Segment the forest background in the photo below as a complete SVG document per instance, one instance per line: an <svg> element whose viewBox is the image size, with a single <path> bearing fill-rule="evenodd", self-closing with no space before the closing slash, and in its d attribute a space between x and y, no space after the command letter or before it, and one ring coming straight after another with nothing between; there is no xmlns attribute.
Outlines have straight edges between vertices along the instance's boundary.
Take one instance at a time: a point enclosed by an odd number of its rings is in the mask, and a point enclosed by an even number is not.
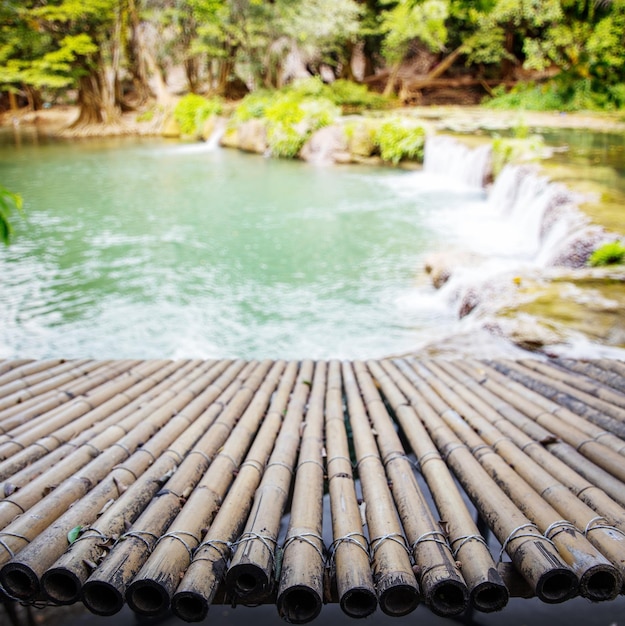
<svg viewBox="0 0 625 626"><path fill-rule="evenodd" d="M463 87L467 99L506 95L506 102L532 108L568 110L583 109L618 109L625 106L625 0L202 0L3 0L0 4L0 111L27 105L33 110L59 102L75 101L81 108L76 124L114 123L124 111L145 107L148 101L166 105L171 91L167 83L174 68L184 68L185 91L236 99L255 89L278 88L302 75L319 75L327 82L340 78L359 81L404 103L418 103L430 88Z"/></svg>

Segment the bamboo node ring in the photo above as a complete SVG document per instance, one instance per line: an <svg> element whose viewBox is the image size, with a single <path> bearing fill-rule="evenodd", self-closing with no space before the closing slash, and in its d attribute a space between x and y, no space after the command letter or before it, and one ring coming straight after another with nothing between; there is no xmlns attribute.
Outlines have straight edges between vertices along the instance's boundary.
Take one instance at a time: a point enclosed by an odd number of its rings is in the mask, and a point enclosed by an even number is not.
<svg viewBox="0 0 625 626"><path fill-rule="evenodd" d="M377 462L380 462L380 458L378 454L372 453L370 453L365 455L358 460L356 464L356 468L360 468L361 463L370 459L375 459L379 461Z"/></svg>
<svg viewBox="0 0 625 626"><path fill-rule="evenodd" d="M124 451L125 451L128 457L131 456L131 452L129 448L123 444L119 442L115 442L111 447L119 447Z"/></svg>
<svg viewBox="0 0 625 626"><path fill-rule="evenodd" d="M389 533L375 538L370 541L371 549L371 558L372 562L375 557L377 551L382 545L386 541L392 541L403 547L410 558L410 551L406 545L403 535L396 533Z"/></svg>
<svg viewBox="0 0 625 626"><path fill-rule="evenodd" d="M30 540L28 538L21 535L9 532L2 532L0 535L0 546L7 551L11 558L15 558L15 554L11 548L4 542L4 537L11 537L19 539L25 541L26 543L30 543Z"/></svg>
<svg viewBox="0 0 625 626"><path fill-rule="evenodd" d="M444 533L436 530L426 532L419 537L411 544L411 548L414 552L420 543L428 542L432 542L437 543L444 546L449 549L449 545L446 537Z"/></svg>
<svg viewBox="0 0 625 626"><path fill-rule="evenodd" d="M458 449L468 449L466 445L460 443L456 443L448 447L447 448L444 454L444 460L447 461L452 452L453 452Z"/></svg>
<svg viewBox="0 0 625 626"><path fill-rule="evenodd" d="M194 550L180 535L191 537L198 545L200 541L196 536L189 532L185 531L171 531L173 532L168 532L161 536L157 541L154 547L155 547L162 541L167 538L171 538L177 540L184 546L187 551L189 555L190 559L192 559Z"/></svg>
<svg viewBox="0 0 625 626"><path fill-rule="evenodd" d="M255 469L262 475L263 471L263 467L261 463L259 461L252 459L250 459L241 464L240 469L239 467L240 470L246 466L249 466L254 468Z"/></svg>
<svg viewBox="0 0 625 626"><path fill-rule="evenodd" d="M135 452L142 452L146 453L151 457L153 461L156 461L156 458L153 453L149 450L143 447L141 447ZM169 451L170 450L166 450L165 452Z"/></svg>
<svg viewBox="0 0 625 626"><path fill-rule="evenodd" d="M36 443L32 444L40 447L49 454L50 452L50 451L46 446L39 442L34 442ZM58 440L55 436L55 438L58 442Z"/></svg>
<svg viewBox="0 0 625 626"><path fill-rule="evenodd" d="M300 462L297 466L296 471L299 471L300 467L305 464L313 464L318 466L323 470L321 471L325 471L324 465L319 461L315 459L310 459Z"/></svg>
<svg viewBox="0 0 625 626"><path fill-rule="evenodd" d="M102 454L102 450L101 450L94 445L88 442L87 442L82 445L89 448L90 448L95 451L96 455L98 455Z"/></svg>
<svg viewBox="0 0 625 626"><path fill-rule="evenodd" d="M263 535L253 532L247 532L240 537L233 545L233 549L257 539L263 545L270 555L273 561L274 557L274 551L278 541L272 537L267 535Z"/></svg>
<svg viewBox="0 0 625 626"><path fill-rule="evenodd" d="M587 536L590 531L598 529L608 530L613 531L625 536L625 532L618 528L614 526L607 524L607 520L604 517L598 516L589 521L584 531L584 536ZM606 523L600 523L605 521Z"/></svg>
<svg viewBox="0 0 625 626"><path fill-rule="evenodd" d="M173 455L177 458L177 464L180 465L184 459L183 458L177 451L171 448L168 448L165 452L165 453L169 453ZM153 457L154 459L154 455L151 454L153 453L148 453Z"/></svg>
<svg viewBox="0 0 625 626"><path fill-rule="evenodd" d="M153 549L153 545L144 537L146 536L153 540L154 544L158 541L159 537L155 534L149 531L142 531L138 530L136 531L132 531L125 533L119 537L118 542L120 542L128 538L134 538L139 540L144 543L148 550L150 551Z"/></svg>
<svg viewBox="0 0 625 626"><path fill-rule="evenodd" d="M293 470L292 466L284 462L280 461L273 461L266 466L266 470L273 466L279 466L283 467L288 470L290 474L293 474Z"/></svg>
<svg viewBox="0 0 625 626"><path fill-rule="evenodd" d="M327 465L329 466L330 463L334 461L341 460L345 461L349 464L350 468L352 467L352 463L351 459L346 456L342 455L338 455L327 459Z"/></svg>
<svg viewBox="0 0 625 626"><path fill-rule="evenodd" d="M420 473L422 473L423 466L430 460L442 460L442 458L436 450L427 452L417 459L415 466Z"/></svg>
<svg viewBox="0 0 625 626"><path fill-rule="evenodd" d="M105 535L101 532L92 528L88 528L81 532L81 534L72 542L75 543L88 539L100 539L105 544L112 539L112 537Z"/></svg>
<svg viewBox="0 0 625 626"><path fill-rule="evenodd" d="M314 548L322 561L325 561L325 557L326 549L322 538L319 534L311 532L303 532L305 533L295 534L287 537L282 547L282 552L285 553L288 547L295 541L301 541ZM309 538L317 539L321 544L321 548Z"/></svg>
<svg viewBox="0 0 625 626"><path fill-rule="evenodd" d="M343 536L336 538L332 543L329 550L329 554L328 565L333 566L338 549L342 543L347 543L355 545L364 551L368 559L370 559L370 553L369 544L366 538L363 534L356 532L351 532ZM354 537L362 538L362 542Z"/></svg>
<svg viewBox="0 0 625 626"><path fill-rule="evenodd" d="M543 533L545 537L551 540L559 533L571 530L575 532L579 532L575 525L568 521L563 519L564 520L558 520L552 523Z"/></svg>
<svg viewBox="0 0 625 626"><path fill-rule="evenodd" d="M201 549L206 548L213 548L220 556L224 560L228 560L232 553L233 544L231 542L217 539L212 540L207 540L199 544L194 554L194 561L205 560L211 560L205 557L197 556ZM220 548L219 545L224 546L224 548Z"/></svg>
<svg viewBox="0 0 625 626"><path fill-rule="evenodd" d="M212 463L210 458L207 454L200 450L195 449L191 451L190 451L187 456L189 456L192 454L198 454L204 458L207 462L208 464Z"/></svg>
<svg viewBox="0 0 625 626"><path fill-rule="evenodd" d="M541 534L535 524L531 523L527 523L514 528L505 540L502 545L498 560L500 562L502 561L504 552L506 551L509 544L513 541L522 538L531 538L545 541L553 546L553 542L549 539ZM524 533L519 533L526 528L534 529L537 533L532 533L528 532Z"/></svg>
<svg viewBox="0 0 625 626"><path fill-rule="evenodd" d="M486 541L483 536L476 534L472 534L458 537L452 540L451 544L453 551L453 556L456 561L460 550L463 546L471 541L476 541L484 545L488 550L488 545ZM460 545L457 547L453 547L455 543L459 542L460 540Z"/></svg>

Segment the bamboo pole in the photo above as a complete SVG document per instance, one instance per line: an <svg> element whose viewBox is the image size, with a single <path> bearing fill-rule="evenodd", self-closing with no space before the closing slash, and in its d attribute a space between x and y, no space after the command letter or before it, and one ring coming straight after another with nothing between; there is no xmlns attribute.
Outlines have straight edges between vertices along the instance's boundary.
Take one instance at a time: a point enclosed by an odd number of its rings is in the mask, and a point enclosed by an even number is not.
<svg viewBox="0 0 625 626"><path fill-rule="evenodd" d="M70 361L64 361L61 359L30 363L24 367L16 369L0 377L0 399L10 395L35 386L49 379L54 376L73 370L81 364L86 364L88 360L83 360L78 363Z"/></svg>
<svg viewBox="0 0 625 626"><path fill-rule="evenodd" d="M287 412L268 464L254 498L254 502L242 537L234 554L226 576L226 587L230 593L244 603L256 602L267 596L272 591L276 551L280 522L287 502L300 440L300 426L303 419L305 407L309 394L313 371L313 361L305 360L301 365L297 380Z"/></svg>
<svg viewBox="0 0 625 626"><path fill-rule="evenodd" d="M132 484L154 461L188 425L188 419L181 414L159 412L150 417L152 437L122 464L114 467L109 475L85 497L79 501L64 515L38 536L0 571L0 580L19 597L25 598L38 591L38 582L45 569L54 563L67 547L66 535L77 526L87 526L92 523L102 509L123 494ZM215 376L209 372L181 395L188 397L182 403L188 403L189 396L194 397ZM136 427L122 445L128 452L137 447L132 445L133 440L140 439L146 441L146 428ZM165 430L170 436L165 438L161 435Z"/></svg>
<svg viewBox="0 0 625 626"><path fill-rule="evenodd" d="M238 471L245 455L253 442L274 392L278 385L285 366L282 360L274 365L237 423L223 449L216 457L199 487L192 493L166 534L161 536L151 555L134 578L126 593L126 600L133 610L143 615L158 615L168 608L174 592L191 561L192 554L201 541L202 534L210 525L221 503L215 500L212 506L207 504L204 489L220 494L220 501L227 490L222 477L228 476L228 486Z"/></svg>
<svg viewBox="0 0 625 626"><path fill-rule="evenodd" d="M525 387L515 380L515 373L509 366L504 367L497 361L492 367L500 373L503 368L504 386L512 392L508 395L509 402L518 408L526 415L546 428L610 474L625 482L625 465L618 450L625 444L617 437L587 422L567 409L556 404L532 390Z"/></svg>
<svg viewBox="0 0 625 626"><path fill-rule="evenodd" d="M232 551L248 517L253 498L283 422L290 395L296 380L298 366L296 362L290 362L287 367L269 407L257 436L230 490L207 532L205 532L189 566L172 599L172 607L174 614L186 621L199 621L205 618L225 573Z"/></svg>
<svg viewBox="0 0 625 626"><path fill-rule="evenodd" d="M62 388L57 388L46 402L34 406L26 413L20 413L20 417L30 416L29 418L41 415L41 419L24 423L0 437L4 442L0 447L0 461L18 452L41 436L52 433L72 420L74 415L63 414L64 405L72 399L106 383L120 374L130 369L138 362L128 361L120 361L92 374ZM53 413L50 409L56 409Z"/></svg>
<svg viewBox="0 0 625 626"><path fill-rule="evenodd" d="M328 483L331 510L333 541L330 557L331 571L334 571L339 603L343 611L351 617L359 618L365 617L373 613L377 605L377 599L370 564L369 542L364 533L354 481L344 417L342 383L340 364L336 361L330 361L328 368L325 421Z"/></svg>
<svg viewBox="0 0 625 626"><path fill-rule="evenodd" d="M127 432L128 428L123 425L125 420L132 414L136 414L140 422L150 409L150 405L156 398L161 397L157 407L155 403L151 408L153 410L159 407L173 396L171 388L183 378L188 377L193 370L197 369L199 365L197 361L191 361L186 363L178 362L166 378L153 387L151 391L141 395L134 401L116 411L106 418L46 455L13 475L9 475L0 485L0 493L11 493L15 486L26 485L77 450L82 445L90 443L99 435L110 429L112 433L117 429L120 437ZM49 440L45 438L41 443L46 446ZM9 465L14 456L6 461ZM54 435L50 435L49 437L54 442Z"/></svg>
<svg viewBox="0 0 625 626"><path fill-rule="evenodd" d="M164 483L163 477L169 477L184 463L194 466L200 476L209 466L209 458L204 450L212 451L209 445L205 447L207 431L214 435L210 428L224 407L241 388L251 368L245 366L240 360L227 369L214 385L198 396L184 412L178 415L192 422L138 480L92 524L81 533L80 540L75 542L42 576L41 583L47 597L58 604L71 604L79 599L82 586L92 572L103 560L115 542L146 508L152 498Z"/></svg>
<svg viewBox="0 0 625 626"><path fill-rule="evenodd" d="M154 361L155 371L145 370L145 377L131 387L118 394L97 408L88 412L83 421L71 423L52 434L42 437L8 459L0 463L0 481L4 481L11 476L13 485L23 485L66 456L73 449L118 420L119 410L126 407L134 407L137 400L177 370L191 366L193 362L169 362L161 367L158 361ZM33 464L48 455L47 462L39 464L33 471ZM5 482L0 482L0 492L5 493ZM30 469L21 476L17 474L26 467ZM50 455L60 448L64 448L60 454ZM67 443L72 442L71 446Z"/></svg>
<svg viewBox="0 0 625 626"><path fill-rule="evenodd" d="M150 429L152 423L160 424L170 416L181 410L183 406L192 399L187 392L190 382L197 384L210 383L223 369L223 364L219 365L208 373L204 372L211 363L206 363L195 373L195 380L180 381L173 389L169 397L161 397L158 402L159 408L153 406L146 410L130 415L120 423L108 429L90 441L85 443L64 459L49 470L0 501L0 529L10 523L16 516L24 513L58 489L58 485L74 476L73 486L65 496L59 496L58 507L61 501L71 505L66 499L72 497L73 489L82 490L81 481L74 475L82 470L89 474L94 471L99 478L93 478L96 482L102 479L101 472L107 472L108 458L117 458L120 449L111 448L115 444L119 446L125 437L136 428ZM94 470L97 466L103 469ZM64 488L69 489L69 483Z"/></svg>
<svg viewBox="0 0 625 626"><path fill-rule="evenodd" d="M225 474L221 465L214 462L215 455L230 438L235 425L249 404L256 390L260 387L272 365L268 360L257 366L196 447L198 452L206 456L210 466L205 472L196 459L189 455L159 493L112 549L107 557L83 585L82 601L91 612L100 615L113 615L123 608L125 591L150 555L156 543L172 523L191 494L196 492L203 495L202 510L208 507L214 510L220 503L233 479L231 462Z"/></svg>
<svg viewBox="0 0 625 626"><path fill-rule="evenodd" d="M469 598L467 585L460 571L441 525L437 523L415 478L413 469L369 371L362 362L354 362L355 379L348 364L344 364L346 390L352 387L355 403L364 415L368 414L373 430L364 431L364 436L369 440L368 447L372 447L376 442L388 477L391 489L415 564L415 570L421 593L432 612L442 616L456 615L467 609ZM497 590L494 584L488 585L490 592ZM364 406L358 397L361 393Z"/></svg>
<svg viewBox="0 0 625 626"><path fill-rule="evenodd" d="M625 395L591 383L581 375L568 373L552 363L544 363L539 361L525 359L519 361L519 365L528 370L531 376L540 383L544 384L552 397L560 404L567 407L576 414L620 437L625 437Z"/></svg>
<svg viewBox="0 0 625 626"><path fill-rule="evenodd" d="M452 470L482 517L503 546L502 554L507 552L516 568L540 599L548 603L559 603L573 597L577 590L577 577L536 527L507 496L439 416L434 419L429 411L422 411L421 407L429 404L433 408L440 401L405 362L398 361L397 365L401 367L401 372L392 364L384 362L384 367L398 385L417 413L447 464Z"/></svg>
<svg viewBox="0 0 625 626"><path fill-rule="evenodd" d="M625 442L619 436L612 433L606 425L600 427L581 417L566 406L554 401L551 397L558 396L552 392L549 382L536 373L534 378L523 366L507 361L498 361L494 363L495 369L505 374L507 378L524 386L526 396L564 422L571 428L592 438L601 438L601 443L621 456L625 454ZM614 455L609 456L614 457L616 465L624 467L622 459Z"/></svg>
<svg viewBox="0 0 625 626"><path fill-rule="evenodd" d="M115 363L108 361L103 362L89 361L82 366L63 374L53 377L34 387L6 397L0 402L1 419L5 434L0 436L0 444L11 439L7 434L15 431L19 432L27 429L32 425L29 421L44 413L60 406L73 398L76 394L74 389L79 388L81 394L85 388L85 382L95 377L97 381L96 385L100 382L98 378L103 372L109 372L111 368L130 367L134 364L128 361Z"/></svg>
<svg viewBox="0 0 625 626"><path fill-rule="evenodd" d="M159 431L168 421L216 376L210 369L196 380L173 400L151 414L120 440L103 452L79 472L68 479L29 510L3 529L0 544L4 551L0 553L0 563L7 563L0 571L0 579L6 588L12 589L16 597L27 598L38 592L38 579L39 571L44 563L51 563L60 556L66 547L65 537L71 528L90 524L94 516L111 498L116 499L153 461L155 455L142 445ZM59 530L76 521L65 533ZM71 506L71 514L63 515ZM90 497L83 498L88 492Z"/></svg>
<svg viewBox="0 0 625 626"><path fill-rule="evenodd" d="M441 362L441 366L448 371L460 370L468 377L462 380L464 385L490 406L492 410L482 410L481 414L506 437L510 439L516 446L542 467L549 468L548 472L591 508L607 518L610 522L625 532L625 512L623 505L612 499L601 489L578 473L554 454L552 449L547 449L543 442L549 441L550 433L541 428L538 432L538 436L533 438L527 435L520 426L524 420L536 427L535 423L519 414L521 420L511 421L502 416L500 399L478 381L483 380L481 368L473 362L457 361L453 365ZM624 496L625 488L621 483L620 492ZM577 456L586 461L581 455ZM566 446L573 452L572 448Z"/></svg>
<svg viewBox="0 0 625 626"><path fill-rule="evenodd" d="M317 617L321 611L323 600L325 560L325 548L323 540L323 494L325 469L323 462L324 406L327 365L323 362L317 362L315 369L305 421L302 426L301 446L295 477L289 525L281 551L282 562L276 603L279 615L288 623L305 623Z"/></svg>
<svg viewBox="0 0 625 626"><path fill-rule="evenodd" d="M378 362L368 361L367 365L387 401L395 413L403 431L416 455L420 470L425 478L442 519L451 546L454 550L453 557L459 561L461 570L470 592L471 606L483 612L491 612L501 610L508 602L508 592L498 572L487 545L464 502L448 469L418 416L390 376ZM428 405L422 405L421 411L431 410ZM385 458L389 457L390 451L384 454ZM378 426L374 423L375 430L379 432Z"/></svg>
<svg viewBox="0 0 625 626"><path fill-rule="evenodd" d="M419 592L415 575L410 558L410 550L407 545L385 472L351 368L347 363L343 363L342 370L344 388L356 454L358 474L361 482L372 555L373 574L381 609L387 614L393 616L406 615L417 607L419 600ZM451 593L453 603L460 596L461 600L460 604L466 604L466 594L463 599L462 589L459 585ZM431 607L439 610L439 605L432 602ZM431 596L433 589L426 590ZM428 581L427 574L423 580ZM436 562L434 569L440 564ZM419 563L417 567L425 564Z"/></svg>
<svg viewBox="0 0 625 626"><path fill-rule="evenodd" d="M465 368L469 367L475 374L483 393L488 393L489 402L506 421L518 428L535 441L539 442L539 446L533 446L531 453L536 455L536 448L549 450L552 460L558 459L562 461L578 474L607 493L611 498L622 506L625 506L625 490L622 482L580 454L569 443L562 443L551 430L548 430L534 420L538 419L543 423L549 419L537 407L518 395L517 391L509 386L504 376L484 363L470 360L461 365ZM586 493L585 497L596 495L598 490ZM558 429L559 422L546 424ZM561 466L553 463L553 471ZM565 480L561 472L559 480ZM582 445L586 445L586 440L582 439ZM525 409L523 413L518 409ZM608 504L608 509L613 508Z"/></svg>
<svg viewBox="0 0 625 626"><path fill-rule="evenodd" d="M0 361L0 384L3 384L23 375L25 368L33 364L38 364L43 369L50 367L63 360L59 359L54 364L49 361L35 361L31 359L12 359Z"/></svg>
<svg viewBox="0 0 625 626"><path fill-rule="evenodd" d="M580 501L546 471L518 449L482 416L490 407L470 392L462 383L455 386L456 392L449 387L453 382L442 366L429 362L418 370L424 375L425 366L430 371L426 379L452 407L461 414L464 421L453 419L446 414L442 417L465 445L469 446L482 465L516 504L551 539L561 555L578 575L581 595L594 601L613 600L620 592L623 582L621 574L612 563L620 565L624 574L625 554L624 535L616 529L609 530L603 525L590 535L590 530L598 521L595 512Z"/></svg>
<svg viewBox="0 0 625 626"><path fill-rule="evenodd" d="M554 362L570 371L579 373L589 377L621 393L625 393L625 380L623 376L616 373L603 367L601 361L596 360L590 361L579 361L567 358L556 358Z"/></svg>

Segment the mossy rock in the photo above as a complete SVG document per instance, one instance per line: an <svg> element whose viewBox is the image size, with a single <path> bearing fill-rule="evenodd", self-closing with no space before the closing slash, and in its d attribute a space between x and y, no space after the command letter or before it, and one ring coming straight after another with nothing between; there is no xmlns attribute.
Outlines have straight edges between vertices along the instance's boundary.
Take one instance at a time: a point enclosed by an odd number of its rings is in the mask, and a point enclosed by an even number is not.
<svg viewBox="0 0 625 626"><path fill-rule="evenodd" d="M374 139L374 133L370 124L365 122L360 123L354 123L349 125L346 130L348 146L348 151L352 154L359 157L370 157L376 152L376 145Z"/></svg>
<svg viewBox="0 0 625 626"><path fill-rule="evenodd" d="M161 136L168 138L177 138L181 137L181 130L179 124L174 117L173 114L169 114L166 118L163 124L161 131Z"/></svg>

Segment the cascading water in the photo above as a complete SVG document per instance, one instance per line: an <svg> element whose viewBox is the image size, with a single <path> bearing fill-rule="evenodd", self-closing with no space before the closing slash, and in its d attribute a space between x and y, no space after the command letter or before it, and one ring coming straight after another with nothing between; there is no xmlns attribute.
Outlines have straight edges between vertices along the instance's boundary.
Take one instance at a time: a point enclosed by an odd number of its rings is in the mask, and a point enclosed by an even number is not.
<svg viewBox="0 0 625 626"><path fill-rule="evenodd" d="M496 301L505 296L506 287L513 283L501 277L522 274L551 265L556 258L563 258L562 247L588 227L586 219L577 208L575 196L562 185L551 181L531 165L507 165L486 192L482 200L451 209L444 221L444 226L452 243L451 250L442 255L444 263L448 262L451 276L438 293L462 316L472 311L477 304ZM490 145L472 149L449 137L435 137L427 141L424 174L444 175L455 183L475 184L490 179Z"/></svg>

